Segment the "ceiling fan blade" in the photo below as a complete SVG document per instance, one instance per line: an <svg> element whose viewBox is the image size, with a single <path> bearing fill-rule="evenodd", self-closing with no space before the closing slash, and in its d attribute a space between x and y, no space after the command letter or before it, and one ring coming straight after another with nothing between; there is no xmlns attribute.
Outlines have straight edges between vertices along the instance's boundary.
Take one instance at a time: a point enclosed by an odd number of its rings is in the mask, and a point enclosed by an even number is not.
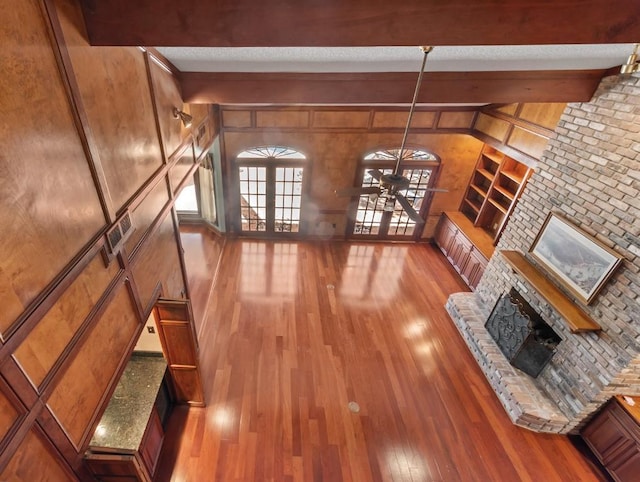
<svg viewBox="0 0 640 482"><path fill-rule="evenodd" d="M377 194L379 195L381 191L378 187L349 187L351 188L336 189L335 192L336 196L343 197L351 197L361 195Z"/></svg>
<svg viewBox="0 0 640 482"><path fill-rule="evenodd" d="M401 194L397 193L395 197L398 202L402 207L411 220L418 224L424 224L424 221L411 205L407 199Z"/></svg>
<svg viewBox="0 0 640 482"><path fill-rule="evenodd" d="M383 173L376 169L372 169L367 171L368 174L377 180L380 181L381 177L383 174Z"/></svg>

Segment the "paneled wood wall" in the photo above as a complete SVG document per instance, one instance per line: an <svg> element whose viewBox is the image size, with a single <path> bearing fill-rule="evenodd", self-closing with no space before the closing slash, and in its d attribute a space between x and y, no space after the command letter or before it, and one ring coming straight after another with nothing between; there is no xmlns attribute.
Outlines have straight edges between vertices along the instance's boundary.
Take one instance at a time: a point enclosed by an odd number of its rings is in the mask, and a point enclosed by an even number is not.
<svg viewBox="0 0 640 482"><path fill-rule="evenodd" d="M483 108L478 114L473 126L473 135L534 168L537 162L541 157L566 105L565 103L519 103L521 104L493 105Z"/></svg>
<svg viewBox="0 0 640 482"><path fill-rule="evenodd" d="M0 225L2 229L0 247L0 480L39 480L45 472L50 480L66 481L86 477L81 459L97 422L150 311L159 295L170 298L189 298L173 200L212 143L217 125L208 107L183 105L176 77L154 54L139 48L89 47L81 12L76 0L0 0L3 21L1 25L0 128ZM111 252L106 235L125 212L131 216L134 232ZM175 106L194 115L193 129L185 129L171 113Z"/></svg>
<svg viewBox="0 0 640 482"><path fill-rule="evenodd" d="M326 106L309 107L221 106L222 137L228 178L233 178L233 161L238 154L248 148L267 145L282 145L294 148L305 154L309 162L310 192L303 216L307 223L307 235L324 237L329 234L335 238L344 237L350 210L350 197L336 197L334 190L355 185L359 164L365 155L379 149L400 147L409 108ZM449 189L448 193L435 193L422 238L431 238L440 214L448 210L457 210L483 143L469 135L477 112L472 109L435 109L419 108L414 114L407 146L431 151L441 159L437 187ZM227 203L227 225L231 227L238 218L239 193L229 184ZM327 226L332 226L330 234L326 232Z"/></svg>

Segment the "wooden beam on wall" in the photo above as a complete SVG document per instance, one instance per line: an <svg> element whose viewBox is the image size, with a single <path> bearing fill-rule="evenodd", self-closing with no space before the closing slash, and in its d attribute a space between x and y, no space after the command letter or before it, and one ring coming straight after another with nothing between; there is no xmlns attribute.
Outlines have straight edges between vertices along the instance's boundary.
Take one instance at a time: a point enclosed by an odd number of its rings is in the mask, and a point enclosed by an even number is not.
<svg viewBox="0 0 640 482"><path fill-rule="evenodd" d="M410 104L415 86L416 73L329 73L325 74L279 73L182 73L181 78L181 88L186 103L233 104ZM445 72L425 73L418 101L422 103L482 103L549 102L584 102L590 100L602 77L604 70L580 71Z"/></svg>
<svg viewBox="0 0 640 482"><path fill-rule="evenodd" d="M91 42L95 45L206 46L356 46L379 45L465 45L594 43L616 43L637 42L639 35L640 3L627 0L569 0L561 2L542 0L479 1L475 0L405 0L401 2L372 2L368 0L346 0L332 3L312 1L283 2L279 0L221 0L214 2L207 0L82 0L85 19Z"/></svg>

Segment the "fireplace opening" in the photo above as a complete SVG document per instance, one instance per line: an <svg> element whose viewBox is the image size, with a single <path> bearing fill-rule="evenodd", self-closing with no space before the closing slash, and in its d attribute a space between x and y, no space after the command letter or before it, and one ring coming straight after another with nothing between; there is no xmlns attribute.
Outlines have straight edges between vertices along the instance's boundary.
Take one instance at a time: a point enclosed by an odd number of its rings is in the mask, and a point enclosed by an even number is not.
<svg viewBox="0 0 640 482"><path fill-rule="evenodd" d="M535 378L551 359L555 350L561 339L553 330L517 291L513 287L508 293L504 293L496 303L485 325L488 331L505 356L513 366Z"/></svg>

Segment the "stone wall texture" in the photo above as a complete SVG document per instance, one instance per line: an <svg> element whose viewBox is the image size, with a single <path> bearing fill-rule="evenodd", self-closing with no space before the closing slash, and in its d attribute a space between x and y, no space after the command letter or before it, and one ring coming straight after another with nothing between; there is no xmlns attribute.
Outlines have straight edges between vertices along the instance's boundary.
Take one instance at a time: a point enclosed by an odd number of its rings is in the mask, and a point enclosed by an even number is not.
<svg viewBox="0 0 640 482"><path fill-rule="evenodd" d="M613 394L640 395L640 76L613 76L603 80L592 101L568 105L559 122L556 131L527 186L512 216L475 294L477 303L489 312L500 295L514 286L532 304L563 340L552 360L534 382L553 401L577 429ZM500 254L499 250L516 250L527 253L550 211L560 214L623 256L623 263L592 303L580 306L603 327L601 332L572 334L562 319L527 283L510 269Z"/></svg>

